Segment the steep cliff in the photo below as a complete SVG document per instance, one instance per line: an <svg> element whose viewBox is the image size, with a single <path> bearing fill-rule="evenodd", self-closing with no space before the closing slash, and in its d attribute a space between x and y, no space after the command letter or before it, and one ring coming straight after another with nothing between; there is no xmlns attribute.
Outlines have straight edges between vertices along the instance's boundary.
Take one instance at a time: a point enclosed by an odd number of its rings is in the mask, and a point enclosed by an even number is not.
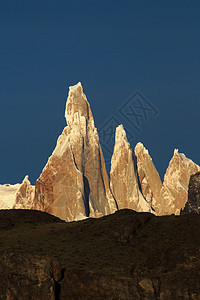
<svg viewBox="0 0 200 300"><path fill-rule="evenodd" d="M161 187L162 189L162 183L159 175L149 154L148 150L144 147L142 143L137 143L134 150L136 159L137 170L141 191L146 200L149 204L154 210L156 214L159 214L161 210L159 198Z"/></svg>
<svg viewBox="0 0 200 300"><path fill-rule="evenodd" d="M188 191L188 199L183 210L182 209L181 214L185 214L189 213L196 214L200 214L200 172L198 172L190 176Z"/></svg>
<svg viewBox="0 0 200 300"><path fill-rule="evenodd" d="M72 220L81 219L90 216L98 217L104 215L112 213L116 210L116 203L110 191L107 173L97 131L95 127L93 118L90 107L82 88L81 83L69 88L69 93L66 104L65 117L68 125L64 129L62 134L58 139L56 147L48 161L42 173L36 183L34 204L34 208L46 211L68 221Z"/></svg>
<svg viewBox="0 0 200 300"><path fill-rule="evenodd" d="M160 200L161 214L171 214L173 213L177 215L180 214L180 210L184 208L188 198L188 187L190 176L200 170L199 166L191 160L187 158L184 154L180 153L175 148L173 156L166 171L162 188L160 194Z"/></svg>
<svg viewBox="0 0 200 300"><path fill-rule="evenodd" d="M111 190L117 202L119 209L126 208L134 209L139 212L146 211L151 211L151 207L142 195L139 188L138 181L137 171L135 167L135 162L133 157L133 153L129 143L127 139L125 131L122 125L119 125L116 129L115 138L115 142L114 149L111 161L110 184Z"/></svg>

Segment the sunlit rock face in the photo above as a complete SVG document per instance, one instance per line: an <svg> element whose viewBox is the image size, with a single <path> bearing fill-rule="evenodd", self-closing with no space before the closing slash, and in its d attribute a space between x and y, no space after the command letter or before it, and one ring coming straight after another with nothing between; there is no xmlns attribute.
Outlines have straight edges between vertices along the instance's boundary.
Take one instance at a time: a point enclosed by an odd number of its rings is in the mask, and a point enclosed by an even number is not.
<svg viewBox="0 0 200 300"><path fill-rule="evenodd" d="M175 148L173 156L166 171L162 188L160 194L161 214L165 215L166 214L172 214L180 215L180 210L184 208L186 203L188 199L188 187L190 176L194 174L199 171L200 171L200 167L195 163L191 160L187 158L184 154L180 153Z"/></svg>
<svg viewBox="0 0 200 300"><path fill-rule="evenodd" d="M34 185L33 187L28 179L28 176L25 176L25 177L21 184L19 183L13 185L9 184L0 185L0 209L1 209L22 208L27 209L31 208L33 204L34 194Z"/></svg>
<svg viewBox="0 0 200 300"><path fill-rule="evenodd" d="M117 202L119 209L126 208L133 209L139 212L146 211L151 211L151 207L142 195L139 188L138 181L137 173L133 156L133 152L127 139L125 131L122 125L119 125L116 129L115 138L115 142L114 149L111 161L110 184L111 190Z"/></svg>
<svg viewBox="0 0 200 300"><path fill-rule="evenodd" d="M15 201L13 207L13 208L18 209L30 209L33 205L33 201L34 197L35 187L31 185L30 181L29 180L27 175L24 179L16 194Z"/></svg>
<svg viewBox="0 0 200 300"><path fill-rule="evenodd" d="M135 148L134 151L135 153L137 170L141 191L144 197L151 207L152 207L156 214L160 214L161 210L159 197L160 195L160 191L162 187L162 183L159 175L149 154L148 150L144 147L142 143L138 143Z"/></svg>
<svg viewBox="0 0 200 300"><path fill-rule="evenodd" d="M89 216L96 217L109 214L116 210L116 204L109 187L109 183L104 160L97 131L95 127L93 118L90 107L82 88L81 83L69 88L69 93L66 104L65 117L68 125L64 129L62 133L58 139L56 147L36 183L34 204L34 208L46 211L68 221L81 219Z"/></svg>

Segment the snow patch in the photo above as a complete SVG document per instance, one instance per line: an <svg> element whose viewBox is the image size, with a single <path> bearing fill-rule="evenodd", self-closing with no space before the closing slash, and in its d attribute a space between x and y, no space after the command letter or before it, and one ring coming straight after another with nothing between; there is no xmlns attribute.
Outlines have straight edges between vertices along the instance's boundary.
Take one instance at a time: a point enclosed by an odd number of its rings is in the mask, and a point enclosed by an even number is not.
<svg viewBox="0 0 200 300"><path fill-rule="evenodd" d="M1 206L3 206L3 203L5 204L5 208L12 208L15 202L16 196L16 195L18 191L21 186L22 185L18 183L13 185L8 184L0 185L0 201L3 202L2 204Z"/></svg>

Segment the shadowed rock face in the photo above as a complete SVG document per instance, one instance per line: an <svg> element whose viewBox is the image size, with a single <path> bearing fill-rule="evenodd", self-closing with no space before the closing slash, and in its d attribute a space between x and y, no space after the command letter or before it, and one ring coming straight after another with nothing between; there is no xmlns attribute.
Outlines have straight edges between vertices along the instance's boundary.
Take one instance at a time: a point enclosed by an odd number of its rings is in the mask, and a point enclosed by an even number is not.
<svg viewBox="0 0 200 300"><path fill-rule="evenodd" d="M181 211L181 214L185 214L189 213L198 214L200 213L200 172L196 172L198 173L191 175L189 183L188 192L188 200L183 211Z"/></svg>
<svg viewBox="0 0 200 300"><path fill-rule="evenodd" d="M34 208L46 211L68 221L76 219L81 219L90 216L98 217L104 215L112 213L116 210L116 203L110 191L107 173L97 131L94 125L94 121L89 104L83 92L82 86L79 82L78 84L69 88L69 94L67 99L65 116L68 124L64 129L62 134L58 139L56 147L48 161L42 173L36 183L34 204Z"/></svg>
<svg viewBox="0 0 200 300"><path fill-rule="evenodd" d="M146 200L149 204L154 210L156 214L159 214L161 210L160 205L159 197L160 195L160 191L162 187L162 183L159 175L148 152L148 150L144 147L142 143L138 143L135 148L134 151L135 152L137 169L139 181L140 183L141 191Z"/></svg>
<svg viewBox="0 0 200 300"><path fill-rule="evenodd" d="M110 184L111 190L117 202L119 209L126 208L134 209L139 212L146 211L151 211L151 207L144 198L141 193L139 188L138 181L137 172L135 168L135 163L133 157L133 153L129 143L126 137L126 134L122 125L119 125L116 129L115 140L115 144L111 162L110 180Z"/></svg>
<svg viewBox="0 0 200 300"><path fill-rule="evenodd" d="M43 299L56 300L56 293L60 294L59 291L56 291L56 284L61 278L61 268L59 263L54 259L37 255L25 254L8 253L4 253L1 257L0 262L0 299L5 300L29 300Z"/></svg>
<svg viewBox="0 0 200 300"><path fill-rule="evenodd" d="M126 299L152 299L157 300L192 299L199 300L200 290L200 258L199 254L200 236L198 229L200 225L200 216L188 214L183 216L172 215L159 217L149 213L138 213L134 211L125 209L105 217L94 219L90 218L79 222L63 222L57 218L44 212L25 210L0 210L0 300L38 300L95 299Z"/></svg>
<svg viewBox="0 0 200 300"><path fill-rule="evenodd" d="M180 153L175 148L174 154L170 162L165 175L163 184L160 195L161 214L171 214L173 213L177 215L180 214L180 210L184 208L186 203L188 199L188 186L191 174L194 174L200 170L200 167L191 160L186 158L184 154Z"/></svg>

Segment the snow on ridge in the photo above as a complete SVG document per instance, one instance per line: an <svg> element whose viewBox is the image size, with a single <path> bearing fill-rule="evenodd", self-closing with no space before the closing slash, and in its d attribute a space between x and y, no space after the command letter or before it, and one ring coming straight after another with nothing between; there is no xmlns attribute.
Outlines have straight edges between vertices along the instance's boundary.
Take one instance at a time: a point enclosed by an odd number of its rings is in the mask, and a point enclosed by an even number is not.
<svg viewBox="0 0 200 300"><path fill-rule="evenodd" d="M16 195L18 191L21 186L22 185L18 183L13 185L9 184L0 185L0 201L4 203L5 204L5 208L12 208L15 202ZM3 206L2 204L1 206Z"/></svg>

